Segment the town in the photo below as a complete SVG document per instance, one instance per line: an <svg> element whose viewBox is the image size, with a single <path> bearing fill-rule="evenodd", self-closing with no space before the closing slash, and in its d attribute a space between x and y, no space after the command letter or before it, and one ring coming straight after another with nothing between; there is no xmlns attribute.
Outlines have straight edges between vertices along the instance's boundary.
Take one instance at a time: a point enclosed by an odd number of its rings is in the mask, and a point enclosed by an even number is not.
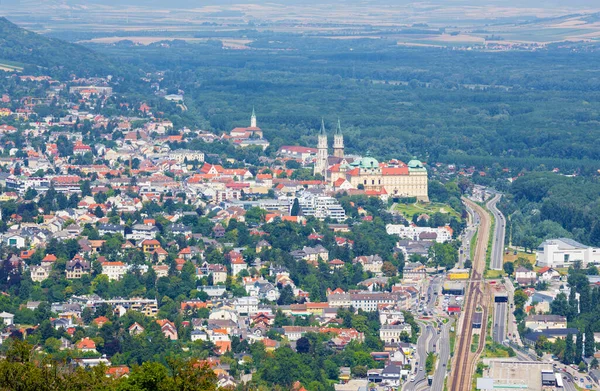
<svg viewBox="0 0 600 391"><path fill-rule="evenodd" d="M600 263L600 250L567 238L555 237L535 245L505 246L506 219L496 205L502 197L484 186L490 175L501 177L506 184L522 180L508 168L492 173L465 166L394 159L380 162L368 152L361 156L345 152L342 121L315 129L316 146L283 145L274 150L259 125L257 111L252 108L248 123L221 134L199 129L177 128L167 115L185 110L185 96L163 92L155 74L145 80L157 91L153 98L139 101L113 92L117 82L112 77L66 79L5 73L11 89L1 96L0 210L1 214L0 318L4 321L0 342L8 350L12 340L23 339L44 354L65 358L84 368L103 366L110 377L127 377L134 367L170 354L201 359L215 373L218 388L235 389L250 384L312 390L415 389L459 389L472 379L461 372L460 365L474 365L478 389L521 388L540 390L569 383L588 388L597 387L600 334L567 323L594 311L599 293L596 265ZM506 374L514 364L530 366L528 372ZM303 354L318 354L319 362L303 363ZM328 135L333 135L332 155Z"/></svg>

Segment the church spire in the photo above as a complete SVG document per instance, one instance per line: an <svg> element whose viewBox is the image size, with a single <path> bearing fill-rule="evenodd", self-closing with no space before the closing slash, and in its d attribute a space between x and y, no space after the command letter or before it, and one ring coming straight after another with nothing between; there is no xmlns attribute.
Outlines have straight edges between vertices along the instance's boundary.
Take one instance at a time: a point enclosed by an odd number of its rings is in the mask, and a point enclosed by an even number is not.
<svg viewBox="0 0 600 391"><path fill-rule="evenodd" d="M251 127L257 127L257 121L254 106L253 107L251 117Z"/></svg>
<svg viewBox="0 0 600 391"><path fill-rule="evenodd" d="M324 123L324 119L322 118L321 128L318 137L317 152L317 156L315 162L314 171L314 175L319 174L326 178L326 173L328 162L328 142Z"/></svg>
<svg viewBox="0 0 600 391"><path fill-rule="evenodd" d="M333 146L334 156L339 158L343 158L344 156L344 143L342 131L341 126L341 122L339 118L338 119L337 128L336 128L334 136L334 141Z"/></svg>

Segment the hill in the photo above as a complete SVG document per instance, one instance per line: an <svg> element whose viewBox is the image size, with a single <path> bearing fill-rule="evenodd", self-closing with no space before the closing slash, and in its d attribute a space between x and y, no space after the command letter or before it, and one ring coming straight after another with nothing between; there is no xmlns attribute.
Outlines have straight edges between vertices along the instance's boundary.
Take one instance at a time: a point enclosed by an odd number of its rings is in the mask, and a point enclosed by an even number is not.
<svg viewBox="0 0 600 391"><path fill-rule="evenodd" d="M112 64L105 58L89 49L79 45L66 42L58 39L46 37L21 28L4 18L0 18L0 60L8 62L23 64L26 72L34 72L40 68L44 68L44 72L52 75L65 74L76 72L79 76L88 75L105 75L114 71Z"/></svg>

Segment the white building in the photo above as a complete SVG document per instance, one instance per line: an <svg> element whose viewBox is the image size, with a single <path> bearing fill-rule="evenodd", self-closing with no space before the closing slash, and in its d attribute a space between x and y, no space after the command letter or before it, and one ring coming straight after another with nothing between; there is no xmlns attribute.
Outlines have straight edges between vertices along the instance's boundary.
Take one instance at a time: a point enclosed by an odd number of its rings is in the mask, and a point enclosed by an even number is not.
<svg viewBox="0 0 600 391"><path fill-rule="evenodd" d="M256 297L241 297L236 299L234 303L234 307L238 314L246 314L250 315L258 313L258 309L259 299Z"/></svg>
<svg viewBox="0 0 600 391"><path fill-rule="evenodd" d="M127 265L122 262L118 261L116 262L106 262L102 263L102 273L108 276L109 280L120 280L124 276L127 271Z"/></svg>
<svg viewBox="0 0 600 391"><path fill-rule="evenodd" d="M189 162L196 161L200 162L204 162L205 156L203 152L191 150L183 149L174 150L169 153L169 157L179 162L179 163L183 163L187 160Z"/></svg>
<svg viewBox="0 0 600 391"><path fill-rule="evenodd" d="M300 208L303 216L313 216L318 219L323 220L328 217L335 220L340 221L346 220L346 215L345 211L338 201L338 200L333 197L327 196L321 196L305 193L302 197L298 198Z"/></svg>
<svg viewBox="0 0 600 391"><path fill-rule="evenodd" d="M587 268L589 264L595 264L600 263L600 249L584 245L571 239L564 238L546 240L540 245L536 251L536 262L537 266L544 267L544 266L566 268L572 265L577 261L581 261L583 268Z"/></svg>
<svg viewBox="0 0 600 391"><path fill-rule="evenodd" d="M424 240L434 240L439 243L443 243L452 240L452 229L447 226L434 228L428 227L419 227L414 225L406 226L398 224L387 224L386 229L387 233L391 235L398 235L399 237L417 241Z"/></svg>
<svg viewBox="0 0 600 391"><path fill-rule="evenodd" d="M380 331L380 339L386 343L390 343L399 342L402 333L406 333L409 337L411 334L411 328L410 324L399 324L395 325L385 325L381 326Z"/></svg>
<svg viewBox="0 0 600 391"><path fill-rule="evenodd" d="M13 324L14 322L14 314L12 314L7 312L3 312L1 313L0 314L0 321L2 321L4 325L9 326Z"/></svg>

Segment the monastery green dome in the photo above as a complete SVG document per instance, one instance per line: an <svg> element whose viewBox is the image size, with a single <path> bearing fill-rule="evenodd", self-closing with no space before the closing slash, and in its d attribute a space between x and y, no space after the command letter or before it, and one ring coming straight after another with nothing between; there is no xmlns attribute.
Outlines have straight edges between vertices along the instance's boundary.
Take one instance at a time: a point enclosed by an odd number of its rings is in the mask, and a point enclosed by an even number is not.
<svg viewBox="0 0 600 391"><path fill-rule="evenodd" d="M379 167L379 163L375 158L369 157L365 157L360 160L360 168L370 169Z"/></svg>
<svg viewBox="0 0 600 391"><path fill-rule="evenodd" d="M409 168L424 168L423 163L418 160L413 160L409 161L407 165L408 165Z"/></svg>

